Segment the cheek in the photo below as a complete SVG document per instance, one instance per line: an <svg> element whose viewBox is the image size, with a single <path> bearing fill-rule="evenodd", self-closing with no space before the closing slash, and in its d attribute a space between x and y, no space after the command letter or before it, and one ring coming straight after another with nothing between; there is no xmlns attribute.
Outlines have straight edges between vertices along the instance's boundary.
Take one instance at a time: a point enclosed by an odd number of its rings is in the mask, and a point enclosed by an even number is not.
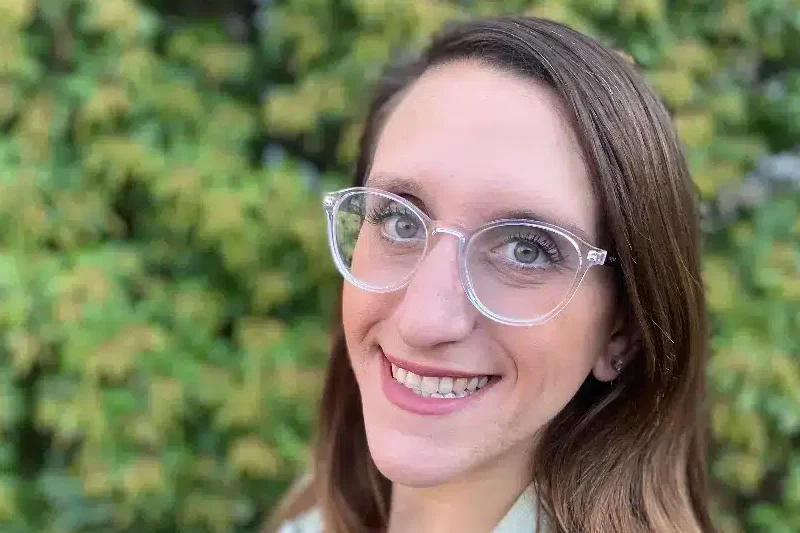
<svg viewBox="0 0 800 533"><path fill-rule="evenodd" d="M362 342L366 328L365 321L367 321L366 310L370 307L366 304L364 292L358 290L346 282L343 287L342 296L342 323L348 350L351 355L358 352L358 347Z"/></svg>
<svg viewBox="0 0 800 533"><path fill-rule="evenodd" d="M355 359L366 350L373 336L373 331L376 325L391 311L392 303L391 295L371 293L360 289L346 282L343 287L342 298L342 323L348 349L352 362L356 363Z"/></svg>
<svg viewBox="0 0 800 533"><path fill-rule="evenodd" d="M348 335L357 322L354 318L355 311L363 306L359 303L359 295L349 283L344 283L342 290L341 312L344 330Z"/></svg>
<svg viewBox="0 0 800 533"><path fill-rule="evenodd" d="M608 318L603 306L599 305L603 294L585 294L583 298L576 297L557 317L544 325L514 330L504 337L504 347L513 357L516 366L517 388L521 407L536 401L541 408L536 410L540 416L553 417L567 404L589 374L597 360L604 352L608 336ZM518 415L524 417L527 409L521 409Z"/></svg>

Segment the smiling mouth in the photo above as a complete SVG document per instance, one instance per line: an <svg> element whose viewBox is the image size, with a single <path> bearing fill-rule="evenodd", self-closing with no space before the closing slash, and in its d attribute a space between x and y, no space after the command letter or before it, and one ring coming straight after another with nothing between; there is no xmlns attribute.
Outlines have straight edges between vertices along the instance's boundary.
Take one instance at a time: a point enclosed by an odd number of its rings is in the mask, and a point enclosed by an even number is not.
<svg viewBox="0 0 800 533"><path fill-rule="evenodd" d="M397 382L421 397L447 399L464 398L474 394L490 383L499 379L499 376L491 376L487 375L470 377L430 376L422 376L391 363L391 370L392 378Z"/></svg>

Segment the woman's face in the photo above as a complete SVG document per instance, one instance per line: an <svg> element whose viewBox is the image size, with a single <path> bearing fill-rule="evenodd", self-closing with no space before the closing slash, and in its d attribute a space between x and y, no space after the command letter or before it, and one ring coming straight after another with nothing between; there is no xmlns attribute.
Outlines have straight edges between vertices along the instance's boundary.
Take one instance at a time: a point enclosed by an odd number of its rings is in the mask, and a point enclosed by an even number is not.
<svg viewBox="0 0 800 533"><path fill-rule="evenodd" d="M529 476L528 464L538 432L568 403L590 372L603 381L614 378L611 361L624 345L615 317L611 276L602 268L591 268L570 304L559 315L542 325L526 327L502 325L483 316L470 302L461 285L456 258L458 239L444 233L432 238L429 252L404 290L383 294L367 292L345 282L343 298L343 321L348 349L361 394L369 448L378 468L392 481L409 486L430 486L491 474L493 478ZM569 223L597 246L600 212L579 147L555 95L542 85L466 60L432 69L411 86L391 113L378 140L374 162L366 184L407 197L433 219L472 228L501 217L502 213L527 210ZM389 359L433 383L453 387L480 380L480 376L492 377L489 386L463 398L447 400L431 397L421 402L407 401L391 382ZM435 402L451 401L447 409L429 408ZM408 384L408 372L401 372L401 379Z"/></svg>

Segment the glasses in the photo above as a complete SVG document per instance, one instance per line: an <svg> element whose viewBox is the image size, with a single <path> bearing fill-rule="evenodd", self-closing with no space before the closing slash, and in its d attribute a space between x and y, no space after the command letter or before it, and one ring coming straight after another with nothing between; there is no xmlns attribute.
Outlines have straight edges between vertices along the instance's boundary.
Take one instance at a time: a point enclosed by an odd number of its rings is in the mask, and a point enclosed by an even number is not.
<svg viewBox="0 0 800 533"><path fill-rule="evenodd" d="M391 193L368 187L354 187L326 194L323 203L327 215L329 243L334 262L345 280L366 291L382 293L400 290L408 284L432 247L432 240L438 235L451 235L458 239L458 264L461 283L469 299L482 314L502 324L524 326L542 324L557 315L569 302L589 269L615 260L606 251L590 245L569 231L551 224L528 220L497 220L471 230L435 222L408 200Z"/></svg>

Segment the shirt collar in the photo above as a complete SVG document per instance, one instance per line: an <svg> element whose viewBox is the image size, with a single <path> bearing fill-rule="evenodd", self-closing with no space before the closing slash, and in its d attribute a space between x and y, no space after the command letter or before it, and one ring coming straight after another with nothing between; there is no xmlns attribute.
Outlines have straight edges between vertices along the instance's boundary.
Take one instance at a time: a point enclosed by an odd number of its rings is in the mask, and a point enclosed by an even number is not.
<svg viewBox="0 0 800 533"><path fill-rule="evenodd" d="M531 484L526 489L518 498L511 508L496 526L492 533L536 533L537 503L533 485Z"/></svg>

